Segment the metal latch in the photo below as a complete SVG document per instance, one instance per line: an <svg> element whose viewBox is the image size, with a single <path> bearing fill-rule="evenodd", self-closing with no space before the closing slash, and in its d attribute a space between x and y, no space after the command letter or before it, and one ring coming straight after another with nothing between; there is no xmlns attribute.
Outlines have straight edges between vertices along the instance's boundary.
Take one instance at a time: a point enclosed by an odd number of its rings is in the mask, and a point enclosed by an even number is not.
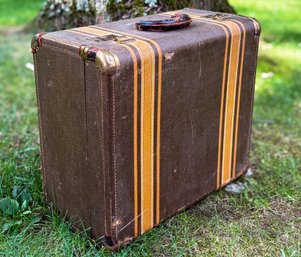
<svg viewBox="0 0 301 257"><path fill-rule="evenodd" d="M229 19L231 15L222 13L217 13L215 14L211 14L203 16L200 17L205 18L216 20L224 20Z"/></svg>
<svg viewBox="0 0 301 257"><path fill-rule="evenodd" d="M125 43L135 41L135 38L123 35L119 36L114 34L108 34L108 35L96 37L89 39L98 43L101 42L110 41L112 40L116 42L117 43Z"/></svg>
<svg viewBox="0 0 301 257"><path fill-rule="evenodd" d="M118 36L115 38L114 39L115 42L119 44L132 42L135 41L135 38L123 35L124 36Z"/></svg>

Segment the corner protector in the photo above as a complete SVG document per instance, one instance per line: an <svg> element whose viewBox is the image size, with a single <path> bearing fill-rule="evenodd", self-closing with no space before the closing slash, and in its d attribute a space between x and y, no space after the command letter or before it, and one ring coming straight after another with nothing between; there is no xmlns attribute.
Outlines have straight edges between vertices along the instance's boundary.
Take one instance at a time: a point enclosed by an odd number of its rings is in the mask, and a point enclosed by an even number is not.
<svg viewBox="0 0 301 257"><path fill-rule="evenodd" d="M261 32L261 26L258 20L252 17L249 17L249 18L252 22L255 30L254 34L258 36L260 36Z"/></svg>
<svg viewBox="0 0 301 257"><path fill-rule="evenodd" d="M111 52L107 50L97 48L92 46L88 46L82 45L79 49L79 53L81 57L85 60L90 60L95 61L96 66L98 70L102 73L108 75L112 75L116 73L119 69L120 65L120 62L118 56L114 53Z"/></svg>
<svg viewBox="0 0 301 257"><path fill-rule="evenodd" d="M32 53L35 54L38 50L41 45L42 47L42 36L46 33L40 33L36 34L32 39L31 44Z"/></svg>
<svg viewBox="0 0 301 257"><path fill-rule="evenodd" d="M116 252L120 251L121 248L127 245L132 242L133 242L134 238L132 237L127 237L122 240L113 240L113 238L109 236L104 236L102 240L102 245L108 250L112 252Z"/></svg>
<svg viewBox="0 0 301 257"><path fill-rule="evenodd" d="M99 50L96 48L95 49L91 46L83 45L79 47L79 55L85 60L92 59L90 60L95 60L95 55L97 54L94 52ZM96 51L91 51L94 50Z"/></svg>
<svg viewBox="0 0 301 257"><path fill-rule="evenodd" d="M101 72L102 73L109 75L113 75L114 74L119 70L120 66L120 62L118 57L116 54L106 50L101 50L97 52L95 61L97 69L99 69Z"/></svg>

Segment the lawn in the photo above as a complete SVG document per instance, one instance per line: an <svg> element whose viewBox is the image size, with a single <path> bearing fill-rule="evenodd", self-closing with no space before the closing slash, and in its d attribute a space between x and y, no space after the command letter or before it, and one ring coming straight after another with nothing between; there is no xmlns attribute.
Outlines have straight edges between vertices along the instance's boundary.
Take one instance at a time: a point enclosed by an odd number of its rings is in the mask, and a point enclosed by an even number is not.
<svg viewBox="0 0 301 257"><path fill-rule="evenodd" d="M36 16L37 12L41 9L43 2L43 0L0 0L0 13L1 11L0 20L0 28L2 28L6 26L21 26L30 21Z"/></svg>
<svg viewBox="0 0 301 257"><path fill-rule="evenodd" d="M13 26L18 26L30 20L39 8L34 1L8 1L0 0L1 17L0 26L7 29L8 33L2 31L0 35L0 198L11 198L19 192L18 201L23 205L13 217L0 212L0 256L173 256L291 256L301 256L301 26L300 16L301 4L300 0L265 0L229 0L240 14L255 16L262 24L262 36L257 76L251 158L253 164L253 175L238 180L245 186L241 193L235 194L222 190L206 198L193 207L173 217L143 236L117 254L108 253L105 249L96 249L84 234L70 232L69 225L43 204L41 180L35 91L33 73L30 67L32 60L30 49L31 34L9 32ZM21 14L16 18L12 17L15 12Z"/></svg>

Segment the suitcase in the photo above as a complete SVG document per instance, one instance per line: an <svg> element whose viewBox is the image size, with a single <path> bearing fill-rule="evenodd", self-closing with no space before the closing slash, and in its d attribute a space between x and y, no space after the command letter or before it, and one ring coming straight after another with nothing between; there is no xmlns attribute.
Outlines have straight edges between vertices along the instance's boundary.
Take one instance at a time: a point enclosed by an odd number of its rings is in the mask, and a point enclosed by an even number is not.
<svg viewBox="0 0 301 257"><path fill-rule="evenodd" d="M260 27L255 19L236 15L188 9L141 18L36 35L32 40L38 108L43 182L45 200L73 223L75 228L86 229L92 238L111 247L118 247L131 241L172 215L195 203L208 194L226 185L244 173L249 166L248 158L250 143L254 89Z"/></svg>

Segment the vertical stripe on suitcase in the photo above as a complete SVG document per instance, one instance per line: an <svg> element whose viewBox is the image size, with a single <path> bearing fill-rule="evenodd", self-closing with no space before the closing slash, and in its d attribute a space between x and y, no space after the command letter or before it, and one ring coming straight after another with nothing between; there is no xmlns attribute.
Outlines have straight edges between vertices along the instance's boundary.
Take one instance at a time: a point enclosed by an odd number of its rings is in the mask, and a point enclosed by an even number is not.
<svg viewBox="0 0 301 257"><path fill-rule="evenodd" d="M158 43L155 41L151 39L136 35L110 29L104 28L95 27L95 28L115 33L116 34L126 35L131 36L137 40L137 42L142 41L149 44L154 46L157 52L158 60L158 74L157 97L157 109L156 118L157 122L156 127L156 150L155 148L156 156L156 164L155 162L156 170L156 201L155 205L156 211L156 224L159 224L160 220L160 141L161 119L161 100L162 78L162 52L160 47ZM140 215L142 216L143 214L143 210ZM129 43L136 45L135 41L134 43ZM154 225L152 222L152 226ZM148 228L144 229L148 230Z"/></svg>
<svg viewBox="0 0 301 257"><path fill-rule="evenodd" d="M223 119L223 115L225 116L224 123L220 125L220 134L222 131L221 127L223 127L223 134L219 141L219 149L221 144L223 145L222 154L222 158L219 158L218 167L223 167L217 170L222 173L221 180L220 182L218 178L218 187L226 184L235 177L237 149L237 142L239 123L239 114L240 100L244 54L246 32L244 27L240 22L241 28L235 21L229 20L211 20L210 23L225 27L230 30L231 34L230 55L227 70L228 75L227 80L226 98L224 100L222 95L221 104L222 106L225 100L225 110L221 107L221 122ZM199 16L193 16L195 19L206 22L208 20ZM217 155L221 155L220 149ZM228 36L226 32L226 34L226 39ZM227 48L227 42L226 44L226 50Z"/></svg>
<svg viewBox="0 0 301 257"><path fill-rule="evenodd" d="M141 205L141 234L153 227L153 170L154 166L153 159L153 153L154 123L153 125L154 117L154 106L155 60L154 53L151 47L143 41L136 41L129 44L135 47L139 53L141 60L141 112L140 116L141 128L140 134L141 140L141 151L140 155L141 165Z"/></svg>
<svg viewBox="0 0 301 257"><path fill-rule="evenodd" d="M237 152L237 144L239 124L239 118L240 100L242 79L244 58L244 52L246 40L246 30L243 24L237 20L220 19L216 20L191 13L187 10L190 16L195 20L216 25L224 29L226 39L225 50L224 71L221 92L221 99L220 120L218 152L217 177L217 188L225 185L235 177ZM174 12L162 13L163 16L176 14ZM228 50L231 52L228 59ZM230 50L229 47L229 40L230 42Z"/></svg>
<svg viewBox="0 0 301 257"><path fill-rule="evenodd" d="M141 61L141 100L141 111L140 115L141 119L140 123L141 127L140 136L141 148L140 160L141 164L140 168L141 176L140 194L141 196L140 207L141 213L138 214L138 171L138 149L137 145L138 131L137 119L138 115L137 87L134 85L134 184L134 235L138 236L138 216L141 220L141 229L140 233L143 233L151 228L160 222L160 132L161 110L162 65L162 53L159 45L153 40L140 37L135 35L131 35L136 38L134 42L123 43L118 45L126 48L130 53L134 63L134 83L138 84L138 78L137 58L131 47L135 48L139 54ZM130 35L122 32L98 27L83 27L75 29L69 31L71 32L102 36L108 35L112 32L121 35ZM153 50L151 44L156 48L158 55L158 84L156 89L155 83L155 55ZM155 102L154 97L157 88L157 112L154 113L155 108L154 104ZM154 186L156 186L156 203L154 203ZM154 205L156 210L156 222L154 222ZM154 141L156 133L156 149L154 149ZM158 124L154 124L154 118L157 114L156 120ZM154 176L156 176L156 185L154 185ZM154 163L154 157L156 154L156 163ZM156 168L156 174L153 173Z"/></svg>
<svg viewBox="0 0 301 257"><path fill-rule="evenodd" d="M241 28L243 34L242 39L242 44L240 57L240 68L239 72L240 74L238 88L238 93L237 100L236 117L235 122L236 126L235 127L234 146L233 162L232 177L235 177L236 169L237 148L238 138L238 131L239 125L238 127L239 122L240 106L241 102L240 97L241 99L241 91L243 74L244 58L245 54L246 34L246 29L243 24L239 21L237 20L233 20L233 22L237 23Z"/></svg>
<svg viewBox="0 0 301 257"><path fill-rule="evenodd" d="M141 68L142 69L141 100L141 110L140 115L141 119L140 144L141 153L140 160L141 184L139 189L137 174L138 174L138 154L137 140L138 134L137 117L138 105L137 96L137 89L134 85L134 154L135 158L134 169L134 195L134 218L135 236L151 228L154 224L154 214L157 225L160 220L160 128L162 73L162 53L159 45L153 40L141 37L136 35L110 29L94 26L89 28L85 27L74 30L89 33L95 35L109 35L110 32L119 35L129 35L136 39L134 42L123 43L118 45L125 47L130 53L133 59L137 57L131 48L135 48L138 52L143 64ZM191 17L195 20L212 24L218 26L224 30L226 38L224 60L224 67L221 90L221 98L217 173L217 187L225 185L235 177L236 167L237 145L239 126L239 115L245 44L246 40L246 30L243 24L236 20L213 20L190 13ZM155 52L147 53L154 46L158 54L158 83L157 88L154 84L155 70ZM140 206L141 213L138 215L138 202L137 189L141 192ZM137 217L141 216L141 231L138 232ZM155 90L157 90L157 108L154 105ZM138 78L136 66L134 77ZM154 176L156 176L156 185L154 185ZM155 115L158 123L154 124ZM143 66L149 71L145 73ZM155 198L156 202L154 202L154 190L156 194ZM151 58L152 62L144 61ZM153 157L155 153L156 157L155 162ZM156 144L153 143L156 138ZM157 112L153 113L156 108ZM167 14L175 14L171 12Z"/></svg>

